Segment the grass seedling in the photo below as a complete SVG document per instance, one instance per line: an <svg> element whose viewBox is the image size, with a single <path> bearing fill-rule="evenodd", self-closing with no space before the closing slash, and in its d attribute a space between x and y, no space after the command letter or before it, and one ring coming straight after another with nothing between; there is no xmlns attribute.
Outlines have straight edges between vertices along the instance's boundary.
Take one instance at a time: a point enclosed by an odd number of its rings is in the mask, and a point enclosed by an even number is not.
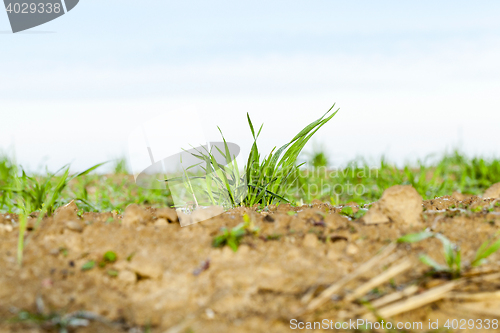
<svg viewBox="0 0 500 333"><path fill-rule="evenodd" d="M206 167L203 168L206 173L207 187L206 191L213 201L215 197L219 198L224 197L223 201L234 207L239 205L250 207L257 204L262 207L279 202L290 202L286 197L286 191L298 175L300 165L296 165L298 156L311 137L339 111L331 113L334 107L333 105L324 115L304 128L288 143L278 149L274 148L267 156L262 159L258 148L257 141L263 126L256 132L249 115L247 113L247 119L254 141L242 176L240 175L235 156L231 156L229 148L225 139L221 132L224 143L224 151L216 147L218 151L226 160L226 166L218 163L212 151L205 150L193 155L205 162ZM210 187L213 181L215 182L215 190Z"/></svg>
<svg viewBox="0 0 500 333"><path fill-rule="evenodd" d="M437 272L444 272L449 274L453 278L460 277L462 268L461 261L461 255L460 248L447 239L446 237L438 233L428 232L420 232L422 233L408 234L398 239L398 243L414 243L432 237L439 239L443 246L443 253L446 264L445 266L439 264L426 254L421 254L419 257L420 261L434 269Z"/></svg>
<svg viewBox="0 0 500 333"><path fill-rule="evenodd" d="M221 247L227 245L235 252L237 251L241 239L246 233L245 229L245 225L242 223L230 230L224 227L221 230L222 234L215 237L212 243L213 247Z"/></svg>
<svg viewBox="0 0 500 333"><path fill-rule="evenodd" d="M500 249L500 238L494 242L488 240L483 243L477 251L475 256L469 265L462 265L460 248L445 237L442 234L430 232L420 232L422 233L408 234L398 239L398 243L414 243L432 237L439 239L443 245L443 253L446 265L446 266L441 265L425 254L420 255L419 259L425 264L431 267L437 272L444 272L449 274L453 278L459 277L464 269L466 269L479 266L485 262L488 257Z"/></svg>
<svg viewBox="0 0 500 333"><path fill-rule="evenodd" d="M362 217L366 214L367 210L362 208L359 208L357 212L355 214L353 208L349 206L344 206L346 207L343 207L340 213L340 214L351 218L352 219L358 219Z"/></svg>
<svg viewBox="0 0 500 333"><path fill-rule="evenodd" d="M254 141L245 170L245 174L248 188L248 194L244 201L246 206L252 206L256 204L264 206L279 202L289 202L285 197L287 188L294 182L299 172L300 165L296 164L298 156L306 144L315 133L325 124L335 116L338 110L330 114L336 104L334 104L324 115L307 126L301 131L288 143L284 145L277 150L273 149L269 155L261 160L257 144L257 140L262 129L262 124L257 133L256 133L250 118L247 113L248 121Z"/></svg>
<svg viewBox="0 0 500 333"><path fill-rule="evenodd" d="M258 235L260 229L256 227L250 217L246 214L243 216L244 222L229 230L225 227L221 228L222 234L215 237L212 243L213 247L221 247L225 245L229 246L235 253L238 249L238 247L243 236L247 234L247 232L254 235Z"/></svg>
<svg viewBox="0 0 500 333"><path fill-rule="evenodd" d="M494 242L488 240L483 243L477 251L475 256L471 263L471 267L475 267L479 266L484 263L489 256L494 253L500 249L500 239L499 239Z"/></svg>
<svg viewBox="0 0 500 333"><path fill-rule="evenodd" d="M106 162L95 165L82 172L72 176L69 175L69 164L63 167L53 174L49 174L41 181L40 177L31 177L26 174L25 170L21 169L21 174L20 178L15 172L11 186L1 186L0 190L5 191L9 191L15 194L14 197L15 205L21 212L24 208L29 206L30 210L35 211L41 210L40 219L46 214L52 215L56 208L65 203L61 199L63 191L71 180L86 175L106 163ZM60 171L64 171L56 183L52 181Z"/></svg>
<svg viewBox="0 0 500 333"><path fill-rule="evenodd" d="M6 180L11 184L0 187L0 191L12 194L13 204L12 206L16 208L19 214L19 234L17 252L17 259L20 266L23 258L25 232L27 224L27 216L34 211L41 210L35 228L38 226L45 214L51 215L60 204L64 203L61 199L63 189L65 188L72 179L85 175L96 169L105 163L100 163L76 175L69 177L69 166L65 166L53 174L49 174L45 180L41 182L35 177L29 177L22 168L20 177L18 169L14 164L12 170L7 174L11 179ZM61 170L65 170L63 174L55 185L51 181L55 175ZM2 174L2 177L6 175Z"/></svg>
<svg viewBox="0 0 500 333"><path fill-rule="evenodd" d="M116 261L117 260L117 256L115 252L111 251L107 251L103 256L104 261L107 262L112 263Z"/></svg>
<svg viewBox="0 0 500 333"><path fill-rule="evenodd" d="M96 266L96 262L93 260L89 260L91 261L88 261L84 264L82 265L81 270L84 271L90 270Z"/></svg>

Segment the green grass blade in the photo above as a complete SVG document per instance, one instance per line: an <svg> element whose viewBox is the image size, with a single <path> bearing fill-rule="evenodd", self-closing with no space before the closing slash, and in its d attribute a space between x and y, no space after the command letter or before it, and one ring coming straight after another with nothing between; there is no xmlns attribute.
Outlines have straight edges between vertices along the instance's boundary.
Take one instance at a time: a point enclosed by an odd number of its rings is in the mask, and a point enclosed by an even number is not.
<svg viewBox="0 0 500 333"><path fill-rule="evenodd" d="M19 265L22 265L23 258L24 244L24 237L27 225L27 219L25 213L21 213L23 214L19 214L19 235L18 239L17 256L17 260Z"/></svg>
<svg viewBox="0 0 500 333"><path fill-rule="evenodd" d="M423 254L419 256L419 260L423 263L433 268L434 270L439 271L447 271L447 268L439 264L431 258L428 256L424 254Z"/></svg>
<svg viewBox="0 0 500 333"><path fill-rule="evenodd" d="M470 264L474 267L479 266L484 260L485 259L500 249L500 239L495 242L489 246L485 247L483 247L485 243L488 245L490 244L486 242L482 244L480 248L477 252L475 257L472 263Z"/></svg>
<svg viewBox="0 0 500 333"><path fill-rule="evenodd" d="M435 234L431 232L422 232L418 233L408 234L406 235L401 237L396 241L399 243L415 243L434 236Z"/></svg>

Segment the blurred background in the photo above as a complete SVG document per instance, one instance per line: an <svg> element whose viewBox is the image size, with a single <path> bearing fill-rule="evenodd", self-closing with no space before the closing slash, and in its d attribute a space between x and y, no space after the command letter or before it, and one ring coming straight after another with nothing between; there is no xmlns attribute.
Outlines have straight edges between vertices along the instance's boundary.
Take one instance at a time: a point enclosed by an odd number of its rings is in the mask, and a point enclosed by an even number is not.
<svg viewBox="0 0 500 333"><path fill-rule="evenodd" d="M314 145L323 147L335 165L340 165L359 155L377 162L382 155L399 164L458 147L469 156L498 156L498 126L500 119L500 1L421 1L412 3L397 1L257 1L247 2L223 1L174 1L82 0L74 10L58 19L25 32L12 35L6 12L0 10L0 150L15 155L18 162L33 171L43 164L54 170L71 161L73 170L81 170L100 162L127 154L128 135L138 124L162 113L197 107L207 140L219 140L218 125L229 141L239 144L244 155L250 147L252 137L245 118L248 111L255 124L265 123L260 140L261 151L267 153L273 146L285 144L308 123L319 117L335 102L340 111L316 136L305 149L311 151Z"/></svg>

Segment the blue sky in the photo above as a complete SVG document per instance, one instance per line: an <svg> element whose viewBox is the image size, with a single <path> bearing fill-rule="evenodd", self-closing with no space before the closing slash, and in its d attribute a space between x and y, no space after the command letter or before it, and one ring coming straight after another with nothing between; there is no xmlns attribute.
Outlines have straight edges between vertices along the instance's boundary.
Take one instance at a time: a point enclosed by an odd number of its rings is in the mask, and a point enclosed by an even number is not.
<svg viewBox="0 0 500 333"><path fill-rule="evenodd" d="M34 168L45 158L51 169L71 161L76 170L126 153L128 135L140 121L181 107L196 106L202 116L208 139L217 138L216 124L221 126L228 139L246 147L251 142L244 115L249 112L256 123L265 122L261 143L264 151L281 144L336 102L342 111L318 135L317 142L323 144L338 164L358 155L376 158L384 154L397 161L417 158L455 146L461 141L468 154L498 155L496 130L499 119L500 85L500 2L424 1L416 2L386 1L251 1L153 1L147 2L82 0L74 10L58 19L23 33L11 35L6 13L0 12L0 150L14 148L19 162Z"/></svg>

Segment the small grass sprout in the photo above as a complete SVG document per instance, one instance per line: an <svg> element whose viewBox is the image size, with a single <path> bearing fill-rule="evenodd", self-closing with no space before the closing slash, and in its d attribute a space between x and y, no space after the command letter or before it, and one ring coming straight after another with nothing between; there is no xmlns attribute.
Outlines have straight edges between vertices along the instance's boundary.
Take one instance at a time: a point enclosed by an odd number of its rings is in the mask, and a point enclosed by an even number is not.
<svg viewBox="0 0 500 333"><path fill-rule="evenodd" d="M103 256L104 261L107 262L112 263L116 261L117 260L117 256L115 252L111 251L107 251Z"/></svg>
<svg viewBox="0 0 500 333"><path fill-rule="evenodd" d="M214 238L212 243L213 247L221 247L225 245L229 246L235 253L237 251L241 240L247 233L257 236L259 232L259 228L255 226L253 222L249 216L246 214L243 216L244 222L229 230L224 227L220 229L222 233Z"/></svg>
<svg viewBox="0 0 500 333"><path fill-rule="evenodd" d="M349 206L344 206L346 207L343 207L340 213L340 214L348 217L352 219L358 219L362 217L366 214L367 210L368 209L364 209L360 208L355 212L354 212L353 208Z"/></svg>
<svg viewBox="0 0 500 333"><path fill-rule="evenodd" d="M81 270L84 271L90 270L96 266L96 262L93 260L89 260L91 261L88 261L82 265Z"/></svg>
<svg viewBox="0 0 500 333"><path fill-rule="evenodd" d="M242 223L230 230L224 227L221 230L222 234L215 237L212 243L213 247L221 247L225 245L229 246L235 253L238 249L238 247L242 237L246 234L245 227L244 223Z"/></svg>
<svg viewBox="0 0 500 333"><path fill-rule="evenodd" d="M486 262L486 259L491 255L500 249L500 239L495 240L497 241L488 240L483 243L476 252L474 259L470 263L469 265L463 265L461 258L461 252L459 247L453 243L442 234L425 231L420 233L408 234L398 239L398 243L414 243L432 237L439 239L443 245L443 253L446 265L446 266L441 265L424 253L418 257L423 263L431 267L437 272L446 272L453 278L459 277L464 269L466 269L479 266Z"/></svg>
<svg viewBox="0 0 500 333"><path fill-rule="evenodd" d="M440 265L432 258L425 254L421 254L419 257L420 261L434 269L437 272L444 272L449 274L453 278L460 277L462 268L460 248L444 236L442 234L424 231L424 232L406 235L398 239L398 243L413 243L421 241L425 239L433 237L439 239L443 246L443 255L447 266Z"/></svg>
<svg viewBox="0 0 500 333"><path fill-rule="evenodd" d="M491 255L496 252L500 249L500 239L495 240L497 241L488 240L482 243L482 244L477 251L475 256L471 263L471 266L474 267L480 266L481 264L485 263L486 259Z"/></svg>
<svg viewBox="0 0 500 333"><path fill-rule="evenodd" d="M109 269L111 270L107 270L107 274L112 277L116 277L120 274L119 273L117 270Z"/></svg>

